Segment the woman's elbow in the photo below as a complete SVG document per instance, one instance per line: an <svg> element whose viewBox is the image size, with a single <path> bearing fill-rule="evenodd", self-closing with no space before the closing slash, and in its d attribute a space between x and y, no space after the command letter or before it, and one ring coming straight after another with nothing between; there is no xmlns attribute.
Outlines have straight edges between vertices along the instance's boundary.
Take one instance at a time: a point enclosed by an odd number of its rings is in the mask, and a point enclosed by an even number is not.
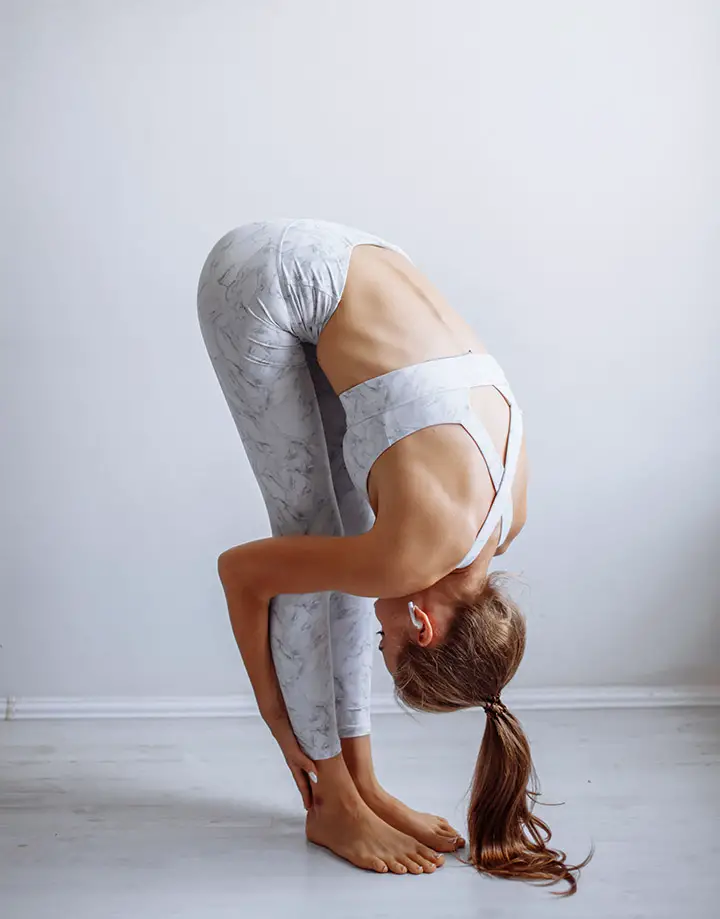
<svg viewBox="0 0 720 919"><path fill-rule="evenodd" d="M248 571L247 565L244 564L241 552L239 550L243 547L233 547L223 552L218 556L217 563L217 573L222 584L226 587L230 585L238 586L242 584L249 586Z"/></svg>

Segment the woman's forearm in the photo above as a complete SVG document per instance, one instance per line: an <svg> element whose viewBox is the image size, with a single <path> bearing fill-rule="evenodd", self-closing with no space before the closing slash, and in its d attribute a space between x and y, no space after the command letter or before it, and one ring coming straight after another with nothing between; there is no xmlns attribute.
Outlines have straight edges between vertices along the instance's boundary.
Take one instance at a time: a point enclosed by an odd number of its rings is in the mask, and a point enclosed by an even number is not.
<svg viewBox="0 0 720 919"><path fill-rule="evenodd" d="M220 579L225 593L232 629L254 692L260 713L272 731L284 727L287 722L287 712L282 696L272 659L269 640L269 601L256 595L245 586L234 570L225 570L219 565Z"/></svg>

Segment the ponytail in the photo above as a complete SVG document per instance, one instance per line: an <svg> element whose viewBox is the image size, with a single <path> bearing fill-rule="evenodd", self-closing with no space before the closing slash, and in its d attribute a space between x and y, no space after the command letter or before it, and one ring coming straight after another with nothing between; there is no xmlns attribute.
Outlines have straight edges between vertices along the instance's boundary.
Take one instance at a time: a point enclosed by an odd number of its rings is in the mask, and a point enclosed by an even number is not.
<svg viewBox="0 0 720 919"><path fill-rule="evenodd" d="M484 705L487 720L474 775L468 819L470 861L479 871L498 877L538 882L544 886L566 881L568 889L557 895L568 896L577 892L576 873L589 862L593 852L579 865L567 865L565 852L548 847L552 833L547 824L531 812L538 793L537 777L532 762L529 744L519 721L495 695Z"/></svg>
<svg viewBox="0 0 720 919"><path fill-rule="evenodd" d="M576 893L578 871L588 863L594 851L579 865L567 865L566 853L549 847L551 832L547 824L531 812L539 793L528 741L519 722L498 696L515 674L524 653L526 637L525 618L511 597L500 590L500 582L507 576L502 572L491 572L479 590L459 579L470 575L454 573L448 577L447 595L457 606L444 640L426 648L411 640L402 651L393 675L398 698L411 709L432 712L447 712L482 706L488 717L474 775L468 820L469 860L479 871L498 877L525 880L549 885L563 881L568 887L557 895L567 896Z"/></svg>

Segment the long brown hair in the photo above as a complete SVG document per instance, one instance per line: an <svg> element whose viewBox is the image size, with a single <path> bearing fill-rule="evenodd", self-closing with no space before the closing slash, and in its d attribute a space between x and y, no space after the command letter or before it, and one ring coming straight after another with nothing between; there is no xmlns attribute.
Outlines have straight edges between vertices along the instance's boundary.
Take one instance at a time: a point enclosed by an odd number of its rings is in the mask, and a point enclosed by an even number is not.
<svg viewBox="0 0 720 919"><path fill-rule="evenodd" d="M577 873L592 858L592 851L582 863L569 866L565 852L547 846L552 836L548 824L531 812L539 790L528 741L520 723L500 699L500 692L515 674L524 653L526 638L525 619L515 602L499 588L507 574L495 571L487 577L478 595L463 601L463 579L452 574L448 587L457 602L456 614L444 642L430 649L411 642L402 651L394 677L398 699L409 707L420 711L447 712L480 705L486 710L486 724L474 774L468 818L470 862L482 873L549 884L565 881L569 886L561 895L575 894Z"/></svg>

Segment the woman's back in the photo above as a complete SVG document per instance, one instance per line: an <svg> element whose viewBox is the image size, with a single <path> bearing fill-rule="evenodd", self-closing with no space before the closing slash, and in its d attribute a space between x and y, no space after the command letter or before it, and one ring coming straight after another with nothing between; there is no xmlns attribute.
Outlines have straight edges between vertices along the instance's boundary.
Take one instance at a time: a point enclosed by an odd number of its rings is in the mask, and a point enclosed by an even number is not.
<svg viewBox="0 0 720 919"><path fill-rule="evenodd" d="M430 281L400 253L367 244L353 249L342 300L319 337L317 352L319 362L336 392L341 393L359 384L399 368L469 352L488 353L475 331L454 311ZM444 424L425 428L398 441L375 461L368 482L369 497L377 515L381 507L388 516L400 515L407 525L432 525L432 519L440 532L447 520L461 530L478 532L496 493L488 468L474 441L459 424ZM510 417L509 405L494 386L479 386L471 390L471 407L486 429L503 463L506 459ZM527 483L527 463L524 438L512 489L515 521L505 548L524 523ZM500 530L499 524L487 547L494 554Z"/></svg>
<svg viewBox="0 0 720 919"><path fill-rule="evenodd" d="M360 245L353 249L341 302L321 333L318 345L318 358L335 389L341 392L359 383L403 366L466 352L484 353L486 348L471 326L454 311L436 288L407 258L395 251L370 245Z"/></svg>

